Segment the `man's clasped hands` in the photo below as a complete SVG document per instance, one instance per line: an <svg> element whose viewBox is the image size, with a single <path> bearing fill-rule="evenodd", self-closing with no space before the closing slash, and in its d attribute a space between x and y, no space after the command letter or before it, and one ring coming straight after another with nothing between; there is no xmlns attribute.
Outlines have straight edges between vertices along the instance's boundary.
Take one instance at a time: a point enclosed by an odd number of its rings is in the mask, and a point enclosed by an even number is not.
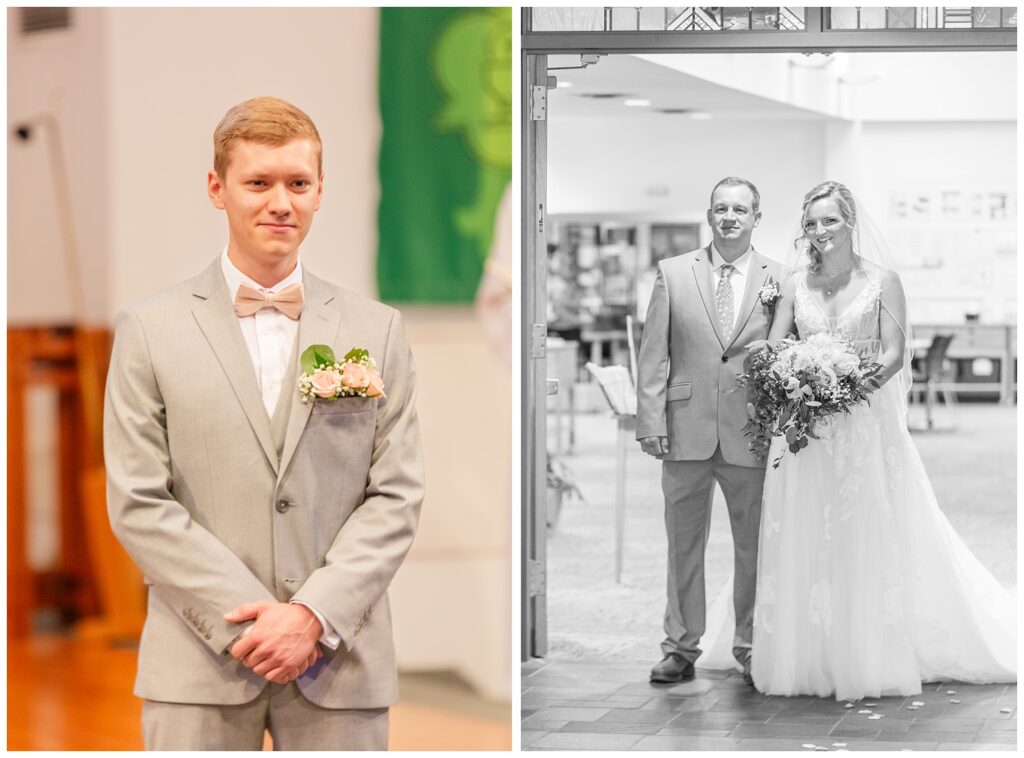
<svg viewBox="0 0 1024 758"><path fill-rule="evenodd" d="M261 601L240 606L222 617L229 622L240 623L250 620L255 620L230 647L230 654L258 674L273 683L285 684L301 676L322 654L317 644L322 632L321 624L309 608L302 604Z"/></svg>

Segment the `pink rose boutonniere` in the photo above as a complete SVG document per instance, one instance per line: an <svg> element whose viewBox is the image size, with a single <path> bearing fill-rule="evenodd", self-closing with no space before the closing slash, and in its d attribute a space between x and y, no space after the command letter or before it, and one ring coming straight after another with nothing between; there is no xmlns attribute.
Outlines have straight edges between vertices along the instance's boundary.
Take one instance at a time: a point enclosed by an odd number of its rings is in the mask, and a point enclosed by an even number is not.
<svg viewBox="0 0 1024 758"><path fill-rule="evenodd" d="M331 401L341 397L385 397L383 380L376 370L376 363L366 349L353 348L339 362L328 345L312 345L301 354L300 361L303 372L298 381L298 386L303 403L308 403L318 398Z"/></svg>
<svg viewBox="0 0 1024 758"><path fill-rule="evenodd" d="M759 290L758 297L759 302L764 306L771 309L781 297L781 290L778 284L773 281L769 281Z"/></svg>

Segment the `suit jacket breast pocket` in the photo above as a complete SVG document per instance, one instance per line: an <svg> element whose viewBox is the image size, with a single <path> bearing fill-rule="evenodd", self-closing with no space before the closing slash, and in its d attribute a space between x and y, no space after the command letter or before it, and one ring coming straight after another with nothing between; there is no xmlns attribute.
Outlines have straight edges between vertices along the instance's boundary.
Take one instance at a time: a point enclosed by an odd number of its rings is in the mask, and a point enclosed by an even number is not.
<svg viewBox="0 0 1024 758"><path fill-rule="evenodd" d="M377 398L348 397L329 401L316 400L301 443L320 483L332 482L336 494L340 495L349 488L362 489L365 485L374 444L377 416Z"/></svg>
<svg viewBox="0 0 1024 758"><path fill-rule="evenodd" d="M333 400L327 400L319 399L315 400L312 410L312 415L328 415L358 413L370 413L376 411L377 398L361 397L344 397Z"/></svg>

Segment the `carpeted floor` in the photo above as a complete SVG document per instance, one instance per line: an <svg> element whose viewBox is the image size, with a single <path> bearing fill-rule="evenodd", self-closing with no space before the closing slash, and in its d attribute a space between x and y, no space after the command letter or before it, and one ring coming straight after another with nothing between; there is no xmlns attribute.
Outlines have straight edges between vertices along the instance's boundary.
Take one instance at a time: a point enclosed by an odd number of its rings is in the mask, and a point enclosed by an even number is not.
<svg viewBox="0 0 1024 758"><path fill-rule="evenodd" d="M664 608L666 550L659 462L644 455L637 445L631 446L627 458L627 505L623 577L618 585L614 578L614 494L616 421L608 415L577 415L575 451L557 456L576 477L585 502L566 502L548 539L548 609L549 661L570 660L638 661L652 664L660 658L661 620ZM956 410L956 430L914 434L944 512L970 548L1006 587L1016 591L1016 408L982 404L961 404ZM724 503L718 493L706 559L708 596L724 583L733 554Z"/></svg>

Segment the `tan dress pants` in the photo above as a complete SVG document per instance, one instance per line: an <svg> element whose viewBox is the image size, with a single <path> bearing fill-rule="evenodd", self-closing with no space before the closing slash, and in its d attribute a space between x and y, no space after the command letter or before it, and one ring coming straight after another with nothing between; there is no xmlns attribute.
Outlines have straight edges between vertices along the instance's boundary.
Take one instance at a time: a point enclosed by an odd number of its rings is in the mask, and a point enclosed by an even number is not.
<svg viewBox="0 0 1024 758"><path fill-rule="evenodd" d="M308 701L293 682L286 685L269 684L254 701L240 705L183 704L144 700L142 716L145 750L262 750L265 728L270 731L275 750L387 750L389 708L367 709L325 709Z"/></svg>

